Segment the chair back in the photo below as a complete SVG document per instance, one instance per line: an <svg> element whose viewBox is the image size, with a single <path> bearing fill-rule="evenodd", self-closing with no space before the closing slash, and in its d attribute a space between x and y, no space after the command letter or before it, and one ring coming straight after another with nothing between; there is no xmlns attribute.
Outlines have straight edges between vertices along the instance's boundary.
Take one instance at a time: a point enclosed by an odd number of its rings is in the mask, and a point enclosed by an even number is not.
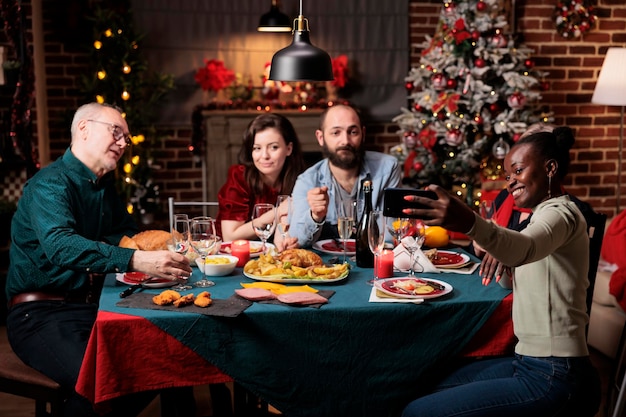
<svg viewBox="0 0 626 417"><path fill-rule="evenodd" d="M586 215L588 233L590 241L589 246L589 268L588 273L589 287L587 291L587 311L589 315L591 308L596 277L604 234L607 216L606 214L592 212Z"/></svg>
<svg viewBox="0 0 626 417"><path fill-rule="evenodd" d="M217 202L197 202L181 201L177 201L172 197L168 197L168 209L170 230L172 230L174 217L175 212L177 207L182 206L189 207L197 209L201 209L201 214L197 215L209 216L208 209L212 207L218 207L219 203Z"/></svg>

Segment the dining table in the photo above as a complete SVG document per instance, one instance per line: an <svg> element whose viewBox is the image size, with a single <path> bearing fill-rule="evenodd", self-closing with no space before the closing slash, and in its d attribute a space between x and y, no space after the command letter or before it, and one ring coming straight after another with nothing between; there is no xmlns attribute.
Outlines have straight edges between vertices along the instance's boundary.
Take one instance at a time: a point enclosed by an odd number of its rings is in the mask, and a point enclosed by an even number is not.
<svg viewBox="0 0 626 417"><path fill-rule="evenodd" d="M512 292L494 282L483 286L477 271L463 274L453 270L417 274L423 278L441 281L453 287L449 293L417 303L391 302L370 302L372 270L351 265L348 277L332 282L312 281L285 285L307 285L328 298L328 303L309 306L296 306L275 301L250 302L235 293L243 284L259 282L244 275L241 267L228 276L212 277L216 285L209 288L193 288L187 292L209 291L215 303L206 308L162 308L148 301L167 288L144 288L122 299L119 294L128 287L113 273L106 277L99 303L99 310L76 386L78 392L103 409L112 398L141 391L227 382L231 380L289 417L328 416L397 416L405 405L455 361L511 354L515 341L511 320ZM200 278L201 272L194 267L190 283ZM407 273L395 271L394 277L406 277ZM469 254L473 263L480 261ZM330 254L320 254L328 261Z"/></svg>

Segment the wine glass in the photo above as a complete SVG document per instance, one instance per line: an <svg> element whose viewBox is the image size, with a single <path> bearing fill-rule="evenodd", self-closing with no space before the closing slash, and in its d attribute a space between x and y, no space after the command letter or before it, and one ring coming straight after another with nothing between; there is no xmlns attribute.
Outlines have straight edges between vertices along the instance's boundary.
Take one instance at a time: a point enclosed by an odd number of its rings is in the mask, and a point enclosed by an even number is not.
<svg viewBox="0 0 626 417"><path fill-rule="evenodd" d="M207 287L215 285L215 282L207 279L206 274L206 256L212 254L215 247L216 247L218 240L215 230L215 220L210 217L196 217L191 219L190 230L190 244L199 255L203 266L203 278L194 284L198 287Z"/></svg>
<svg viewBox="0 0 626 417"><path fill-rule="evenodd" d="M292 212L292 200L291 196L287 195L279 195L277 199L276 207L277 223L277 228L281 235L284 242L288 234Z"/></svg>
<svg viewBox="0 0 626 417"><path fill-rule="evenodd" d="M368 284L373 285L376 280L378 280L376 263L379 262L379 256L384 247L385 241L385 218L383 215L382 211L376 210L371 212L368 222L368 243L370 249L374 255L374 261L375 265L374 270L374 279L368 281Z"/></svg>
<svg viewBox="0 0 626 417"><path fill-rule="evenodd" d="M405 219L398 217L387 217L385 222L388 230L393 239L393 243L394 247L399 244L400 236L403 230L407 226L404 222Z"/></svg>
<svg viewBox="0 0 626 417"><path fill-rule="evenodd" d="M403 218L402 222L404 226L401 231L402 243L410 255L409 273L409 277L413 279L414 275L415 254L422 246L425 239L425 227L423 222L419 219Z"/></svg>
<svg viewBox="0 0 626 417"><path fill-rule="evenodd" d="M259 203L254 206L252 218L252 225L255 232L262 242L262 253L266 254L266 243L270 236L273 234L276 227L276 209L273 204L265 203Z"/></svg>
<svg viewBox="0 0 626 417"><path fill-rule="evenodd" d="M189 219L187 214L176 214L174 217L171 232L171 237L167 243L168 249L172 252L178 253L186 256L190 246L189 239ZM191 289L192 287L186 284L188 280L188 277L178 277L178 284L173 289L177 291L183 291Z"/></svg>
<svg viewBox="0 0 626 417"><path fill-rule="evenodd" d="M352 199L342 200L338 195L335 200L337 219L337 223L339 238L341 239L343 247L343 263L346 263L347 250L346 245L346 240L352 236L355 225L355 213L356 201Z"/></svg>

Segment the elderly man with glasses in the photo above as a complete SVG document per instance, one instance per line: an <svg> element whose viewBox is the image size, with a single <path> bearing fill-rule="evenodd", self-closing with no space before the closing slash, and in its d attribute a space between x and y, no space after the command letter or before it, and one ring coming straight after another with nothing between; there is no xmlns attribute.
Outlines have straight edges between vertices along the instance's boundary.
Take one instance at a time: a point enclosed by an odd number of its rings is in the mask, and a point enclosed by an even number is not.
<svg viewBox="0 0 626 417"><path fill-rule="evenodd" d="M10 264L7 278L6 291L8 303L7 332L10 343L17 355L26 363L59 383L66 392L65 416L96 416L91 404L74 391L82 360L98 309L97 303L103 274L114 272L137 271L159 277L172 279L192 274L189 263L185 256L168 251L144 251L117 247L123 235L134 235L138 230L114 187L113 173L129 142L128 126L118 108L91 102L76 110L71 127L71 145L63 156L33 176L26 184L11 226ZM136 416L155 397L153 392L112 400L112 415Z"/></svg>

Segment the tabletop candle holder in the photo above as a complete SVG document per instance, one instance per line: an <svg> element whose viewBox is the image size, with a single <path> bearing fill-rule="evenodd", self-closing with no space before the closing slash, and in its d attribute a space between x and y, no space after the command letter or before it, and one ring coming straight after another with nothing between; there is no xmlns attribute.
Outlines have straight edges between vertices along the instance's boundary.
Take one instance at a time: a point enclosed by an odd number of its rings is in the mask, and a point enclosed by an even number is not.
<svg viewBox="0 0 626 417"><path fill-rule="evenodd" d="M393 250L385 249L375 258L375 267L376 271L374 273L376 277L380 279L393 277L394 255Z"/></svg>
<svg viewBox="0 0 626 417"><path fill-rule="evenodd" d="M231 254L239 259L236 266L238 267L242 267L249 261L250 257L250 245L249 241L245 240L235 240L231 245Z"/></svg>

